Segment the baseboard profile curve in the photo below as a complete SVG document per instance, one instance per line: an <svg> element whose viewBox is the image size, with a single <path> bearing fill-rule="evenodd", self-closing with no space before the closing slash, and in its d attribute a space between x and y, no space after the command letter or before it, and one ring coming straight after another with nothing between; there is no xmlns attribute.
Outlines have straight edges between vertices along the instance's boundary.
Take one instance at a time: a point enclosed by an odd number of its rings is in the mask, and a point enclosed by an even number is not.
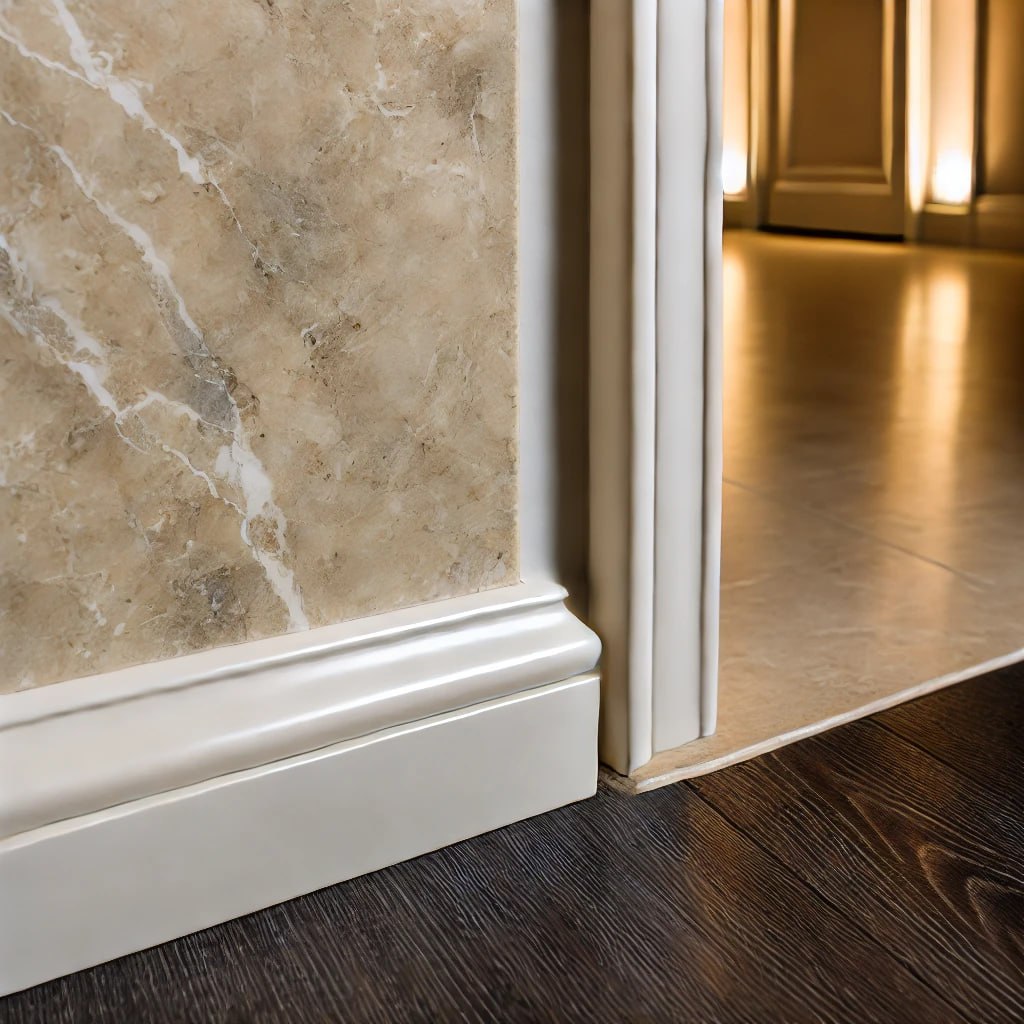
<svg viewBox="0 0 1024 1024"><path fill-rule="evenodd" d="M553 583L525 583L485 593L0 697L0 902L0 993L11 992L214 924L590 795L596 787L599 640L564 607L565 589Z"/></svg>

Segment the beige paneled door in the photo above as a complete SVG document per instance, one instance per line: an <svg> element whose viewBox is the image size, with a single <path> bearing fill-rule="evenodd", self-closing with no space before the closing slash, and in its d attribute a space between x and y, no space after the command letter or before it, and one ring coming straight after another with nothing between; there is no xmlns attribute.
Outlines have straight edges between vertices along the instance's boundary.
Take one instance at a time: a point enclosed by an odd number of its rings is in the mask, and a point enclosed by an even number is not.
<svg viewBox="0 0 1024 1024"><path fill-rule="evenodd" d="M771 6L770 87L767 109L770 146L766 220L770 226L889 235L903 234L905 178L905 68L906 0L774 0Z"/></svg>

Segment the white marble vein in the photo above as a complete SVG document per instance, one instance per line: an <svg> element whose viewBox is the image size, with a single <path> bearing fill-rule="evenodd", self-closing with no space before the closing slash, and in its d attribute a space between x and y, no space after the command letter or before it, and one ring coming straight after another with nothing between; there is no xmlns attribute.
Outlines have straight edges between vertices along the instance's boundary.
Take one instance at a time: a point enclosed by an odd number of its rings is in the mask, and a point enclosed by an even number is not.
<svg viewBox="0 0 1024 1024"><path fill-rule="evenodd" d="M241 531L242 539L263 568L273 588L288 610L290 629L309 629L309 621L303 609L301 592L290 569L284 561L287 554L287 523L281 509L274 501L272 485L265 469L247 441L237 403L219 381L231 409L230 442L221 448L214 469L219 476L239 489L244 497L245 511L242 515ZM212 358L200 329L189 312L183 297L175 286L169 267L145 229L123 217L108 203L99 198L62 147L44 142L36 130L15 119L6 111L0 113L6 122L29 133L60 161L82 193L110 223L124 233L134 244L154 281L158 295L167 295L173 300L179 316L191 335L197 353L208 359ZM106 374L103 369L81 361L60 359L66 366L77 374L100 405L113 414L116 428L123 439L135 449L142 451L122 433L120 425L124 414L103 384ZM80 348L101 358L102 346L51 297L46 297L40 303L56 312ZM274 525L274 535L280 556L253 543L250 527L255 516L266 516ZM166 445L165 450L179 458L196 475L205 481L216 498L224 500L208 475L196 469L189 458ZM1 235L0 244L24 274L24 264L18 260ZM32 331L37 343L45 345L45 338L37 331ZM234 508L241 512L238 504L227 502Z"/></svg>
<svg viewBox="0 0 1024 1024"><path fill-rule="evenodd" d="M198 157L188 152L179 139L155 122L143 103L137 83L121 79L109 70L110 60L109 55L96 55L64 0L52 0L57 19L68 37L70 55L90 85L105 92L126 114L160 136L174 150L180 172L198 185L210 185L227 208L238 231L250 249L254 262L269 272L279 272L281 268L261 260L258 248L250 239L241 225L234 208L220 183L209 171ZM69 70L58 63L53 69Z"/></svg>
<svg viewBox="0 0 1024 1024"><path fill-rule="evenodd" d="M507 584L517 579L515 39L515 0L274 0L174 0L0 0L0 313L0 404L0 594L0 691L33 686Z"/></svg>

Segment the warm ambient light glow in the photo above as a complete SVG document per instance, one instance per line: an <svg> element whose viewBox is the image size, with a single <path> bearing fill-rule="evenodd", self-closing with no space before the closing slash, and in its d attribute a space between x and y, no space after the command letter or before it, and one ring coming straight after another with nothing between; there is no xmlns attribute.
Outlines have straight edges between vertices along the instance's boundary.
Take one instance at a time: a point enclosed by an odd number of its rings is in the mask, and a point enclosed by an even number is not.
<svg viewBox="0 0 1024 1024"><path fill-rule="evenodd" d="M940 154L936 162L932 178L932 198L939 203L955 205L965 204L970 200L972 188L972 160L967 154L958 150L949 150Z"/></svg>
<svg viewBox="0 0 1024 1024"><path fill-rule="evenodd" d="M911 210L916 213L922 210L926 201L928 189L928 158L930 147L930 122L931 118L930 99L930 66L932 27L931 20L932 6L929 0L909 0L907 7L907 63L906 78L907 100L907 186Z"/></svg>
<svg viewBox="0 0 1024 1024"><path fill-rule="evenodd" d="M726 0L722 9L723 55L722 82L722 151L721 174L723 191L726 196L740 197L746 194L748 182L748 166L747 155L750 149L751 132L750 113L750 77L751 43L749 17L749 0Z"/></svg>
<svg viewBox="0 0 1024 1024"><path fill-rule="evenodd" d="M722 180L723 190L726 195L740 195L746 190L747 180L747 165L746 154L731 148L725 148L722 155Z"/></svg>
<svg viewBox="0 0 1024 1024"><path fill-rule="evenodd" d="M968 369L967 342L970 331L971 303L969 265L953 256L920 264L904 279L898 340L899 359L895 381L886 485L878 493L885 496L886 509L918 507L950 510L958 508L958 486L964 486L960 476L965 465L962 447L962 424ZM921 523L915 539L933 557L947 565L953 560L959 532L941 514ZM929 600L947 600L949 592L939 588L930 594Z"/></svg>
<svg viewBox="0 0 1024 1024"><path fill-rule="evenodd" d="M975 134L976 96L976 48L979 0L929 0L931 27L929 85L928 171L930 200L949 205L963 205L970 201L973 189L972 166Z"/></svg>

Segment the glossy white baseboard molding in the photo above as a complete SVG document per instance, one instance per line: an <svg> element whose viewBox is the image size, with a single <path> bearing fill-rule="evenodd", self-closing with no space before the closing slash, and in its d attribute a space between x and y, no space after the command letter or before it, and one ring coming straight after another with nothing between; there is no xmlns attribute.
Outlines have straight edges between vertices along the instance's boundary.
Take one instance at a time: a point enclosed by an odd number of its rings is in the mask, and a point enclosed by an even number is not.
<svg viewBox="0 0 1024 1024"><path fill-rule="evenodd" d="M595 786L597 759L597 637L564 607L565 589L545 583L516 586L0 697L0 991L6 992L118 956L589 795Z"/></svg>
<svg viewBox="0 0 1024 1024"><path fill-rule="evenodd" d="M524 584L290 635L243 644L0 697L0 778L18 783L0 788L0 837L311 750L589 671L596 665L600 645L595 635L564 607L565 590L556 584Z"/></svg>
<svg viewBox="0 0 1024 1024"><path fill-rule="evenodd" d="M0 992L6 993L180 936L592 795L597 784L596 735L600 684L596 674L587 674L337 744L312 752L49 825L0 841Z"/></svg>

